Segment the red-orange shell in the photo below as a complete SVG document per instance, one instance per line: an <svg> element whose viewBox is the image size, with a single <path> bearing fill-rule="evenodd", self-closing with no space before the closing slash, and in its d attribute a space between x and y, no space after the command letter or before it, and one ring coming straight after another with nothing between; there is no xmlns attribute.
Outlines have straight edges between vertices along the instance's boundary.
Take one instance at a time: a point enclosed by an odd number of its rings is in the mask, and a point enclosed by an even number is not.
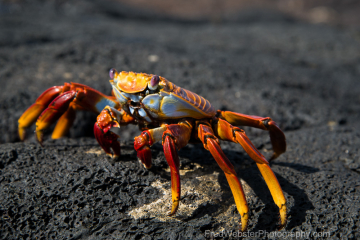
<svg viewBox="0 0 360 240"><path fill-rule="evenodd" d="M151 74L128 72L122 71L116 75L115 79L113 79L117 81L117 87L122 91L128 93L134 93L144 91L147 86L148 82L150 82L151 78Z"/></svg>

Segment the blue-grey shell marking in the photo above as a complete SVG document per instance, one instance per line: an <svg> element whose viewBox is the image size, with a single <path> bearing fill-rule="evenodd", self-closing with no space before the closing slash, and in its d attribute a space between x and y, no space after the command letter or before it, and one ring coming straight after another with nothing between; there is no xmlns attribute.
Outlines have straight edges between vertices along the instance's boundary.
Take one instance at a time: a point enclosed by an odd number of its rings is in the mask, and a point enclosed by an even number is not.
<svg viewBox="0 0 360 240"><path fill-rule="evenodd" d="M128 99L122 95L118 89L117 89L115 84L112 84L112 86L114 94L121 105L123 105L127 103Z"/></svg>
<svg viewBox="0 0 360 240"><path fill-rule="evenodd" d="M163 97L158 94L149 94L151 95L147 95L142 101L142 103L147 110L150 115L155 118L158 118L158 114L157 114L160 110L160 105Z"/></svg>
<svg viewBox="0 0 360 240"><path fill-rule="evenodd" d="M161 118L174 118L189 117L199 119L209 117L209 115L199 110L197 107L174 94L170 93L168 96L164 96L161 102L160 111Z"/></svg>

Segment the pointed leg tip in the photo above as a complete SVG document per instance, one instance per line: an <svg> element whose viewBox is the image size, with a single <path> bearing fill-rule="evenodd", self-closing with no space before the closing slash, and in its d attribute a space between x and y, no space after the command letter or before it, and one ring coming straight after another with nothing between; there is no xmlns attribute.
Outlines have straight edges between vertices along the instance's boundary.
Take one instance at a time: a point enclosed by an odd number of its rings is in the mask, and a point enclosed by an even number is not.
<svg viewBox="0 0 360 240"><path fill-rule="evenodd" d="M108 156L113 159L118 159L120 156L120 152L119 154L114 152L111 152L111 149L109 147L105 147L105 150L103 147L103 149L107 156Z"/></svg>
<svg viewBox="0 0 360 240"><path fill-rule="evenodd" d="M280 213L279 211L280 217L279 231L280 230L282 229L285 228L287 221L287 210L286 205L282 205L280 209Z"/></svg>
<svg viewBox="0 0 360 240"><path fill-rule="evenodd" d="M102 147L104 146L101 146L104 151L106 154L108 156L113 159L116 159L120 157L120 154L118 154L111 152L111 150L108 146Z"/></svg>
<svg viewBox="0 0 360 240"><path fill-rule="evenodd" d="M58 139L64 137L66 134L67 133L63 134L59 134L54 131L51 136L51 139Z"/></svg>
<svg viewBox="0 0 360 240"><path fill-rule="evenodd" d="M174 216L176 213L179 205L179 201L174 201L172 207L171 212L167 215L170 216Z"/></svg>
<svg viewBox="0 0 360 240"><path fill-rule="evenodd" d="M139 158L138 157L138 161L145 167L143 168L150 169L152 166L151 162L149 165L144 164L142 160Z"/></svg>
<svg viewBox="0 0 360 240"><path fill-rule="evenodd" d="M119 140L115 141L114 141L111 146L111 147L113 151L113 158L116 159L120 157L121 153L121 149Z"/></svg>
<svg viewBox="0 0 360 240"><path fill-rule="evenodd" d="M54 140L62 138L64 136L56 136L52 135L51 138L51 139L55 139Z"/></svg>
<svg viewBox="0 0 360 240"><path fill-rule="evenodd" d="M248 217L249 217L248 213L244 213L242 217L241 216L241 221L240 228L241 226L241 231L244 232L247 230L248 224Z"/></svg>
<svg viewBox="0 0 360 240"><path fill-rule="evenodd" d="M43 131L41 130L37 130L35 131L37 140L42 147L43 145Z"/></svg>
<svg viewBox="0 0 360 240"><path fill-rule="evenodd" d="M286 224L282 225L280 225L278 229L278 231L279 231L285 228Z"/></svg>
<svg viewBox="0 0 360 240"><path fill-rule="evenodd" d="M18 134L21 141L24 141L26 136L26 129L22 127L19 127L18 130Z"/></svg>

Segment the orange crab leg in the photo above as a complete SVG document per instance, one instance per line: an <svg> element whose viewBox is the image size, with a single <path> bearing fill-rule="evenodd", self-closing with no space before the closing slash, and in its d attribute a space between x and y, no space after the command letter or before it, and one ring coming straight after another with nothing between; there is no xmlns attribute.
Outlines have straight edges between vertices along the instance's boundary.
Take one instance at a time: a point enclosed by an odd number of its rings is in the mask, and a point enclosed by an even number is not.
<svg viewBox="0 0 360 240"><path fill-rule="evenodd" d="M220 139L235 142L240 144L251 158L255 161L269 189L274 201L279 208L280 212L280 228L284 227L286 223L287 215L286 200L280 185L275 175L271 169L268 162L263 155L259 152L246 135L244 131L236 127L234 127L226 121L219 119L217 123L214 124L214 129L216 129L217 135Z"/></svg>
<svg viewBox="0 0 360 240"><path fill-rule="evenodd" d="M234 197L237 208L241 216L241 221L242 231L246 230L248 225L249 211L247 203L243 189L241 184L238 178L233 166L223 152L218 142L218 140L215 136L210 126L203 124L198 124L198 135L199 139L203 142L205 148L210 151L220 167L224 172Z"/></svg>
<svg viewBox="0 0 360 240"><path fill-rule="evenodd" d="M64 114L59 118L54 130L53 131L52 135L52 139L57 139L62 137L66 135L68 132L74 121L76 117L76 106L73 106L76 104L70 103L68 108Z"/></svg>
<svg viewBox="0 0 360 240"><path fill-rule="evenodd" d="M55 86L50 88L45 91L37 98L36 102L29 107L22 115L19 119L18 122L18 130L20 139L23 140L25 139L25 135L26 133L25 129L29 127L35 122L38 117L56 97L65 91L71 90L70 89L70 85L68 84L63 85L65 86Z"/></svg>
<svg viewBox="0 0 360 240"><path fill-rule="evenodd" d="M192 123L188 121L184 120L177 124L173 124L167 125L166 130L163 134L163 147L166 159L170 167L171 174L172 196L172 202L173 202L171 211L169 215L170 216L175 214L178 208L180 197L180 191L181 187L180 185L179 164L179 160L177 152L177 149L181 149L182 147L186 146L191 137L192 127Z"/></svg>
<svg viewBox="0 0 360 240"><path fill-rule="evenodd" d="M36 135L39 142L42 143L43 139L43 130L47 128L57 120L61 117L62 114L66 112L69 107L70 103L77 97L76 91L72 90L74 91L69 91L62 94L54 99L50 104L41 114L38 118L37 122L36 123Z"/></svg>
<svg viewBox="0 0 360 240"><path fill-rule="evenodd" d="M174 140L168 135L166 135L164 140L163 147L166 159L170 167L171 177L172 199L172 208L170 213L169 216L171 216L175 214L178 208L180 199L181 191L180 179L179 168L179 160Z"/></svg>
<svg viewBox="0 0 360 240"><path fill-rule="evenodd" d="M238 126L248 126L257 128L269 131L270 137L274 152L270 160L277 158L278 156L286 151L286 142L285 135L277 125L271 118L267 117L252 116L233 112L229 111L222 111L218 110L218 117L227 121L231 124Z"/></svg>
<svg viewBox="0 0 360 240"><path fill-rule="evenodd" d="M52 136L55 139L65 135L71 126L75 118L75 110L89 110L98 113L107 105L114 107L118 107L115 97L105 95L87 86L76 83L65 83L64 86L56 86L47 90L42 94L40 96L33 105L26 110L19 120L19 135L21 140L25 139L25 129L35 122L37 118L36 127L37 138L41 144L42 140L42 131L47 128L53 123L58 120L60 120L56 126Z"/></svg>

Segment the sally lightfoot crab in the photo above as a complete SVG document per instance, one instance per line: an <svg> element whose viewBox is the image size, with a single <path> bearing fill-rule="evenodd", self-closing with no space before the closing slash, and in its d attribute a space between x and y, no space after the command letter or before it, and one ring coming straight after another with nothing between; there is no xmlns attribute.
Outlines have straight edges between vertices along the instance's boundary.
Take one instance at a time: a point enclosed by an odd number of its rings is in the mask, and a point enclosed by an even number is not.
<svg viewBox="0 0 360 240"><path fill-rule="evenodd" d="M121 72L111 69L109 74L114 96L107 96L87 86L76 83L66 83L62 86L55 86L42 93L33 105L28 108L19 119L19 138L24 141L26 129L36 121L36 134L38 141L42 143L44 130L57 121L51 137L55 139L66 135L74 120L77 110L87 110L100 113L94 126L94 134L99 144L107 154L117 158L120 154L119 136L110 129L129 124L137 124L142 132L139 136L135 137L134 146L138 157L146 168L151 168L151 155L150 146L159 141L162 142L166 159L170 167L172 195L172 207L169 215L174 215L178 209L181 189L180 185L179 162L177 151L190 142L202 142L205 149L208 149L224 172L234 197L237 208L241 216L241 228L244 232L248 226L249 211L244 192L233 166L223 152L219 144L219 140L231 141L240 144L251 158L255 161L263 177L280 212L280 228L285 226L287 217L286 208L286 201L277 179L264 156L256 149L243 130L234 126L249 126L269 131L270 137L274 152L271 159L275 159L286 150L286 143L284 134L273 120L268 117L251 116L234 112L215 110L209 101L198 95L175 85L162 77L145 73Z"/></svg>

